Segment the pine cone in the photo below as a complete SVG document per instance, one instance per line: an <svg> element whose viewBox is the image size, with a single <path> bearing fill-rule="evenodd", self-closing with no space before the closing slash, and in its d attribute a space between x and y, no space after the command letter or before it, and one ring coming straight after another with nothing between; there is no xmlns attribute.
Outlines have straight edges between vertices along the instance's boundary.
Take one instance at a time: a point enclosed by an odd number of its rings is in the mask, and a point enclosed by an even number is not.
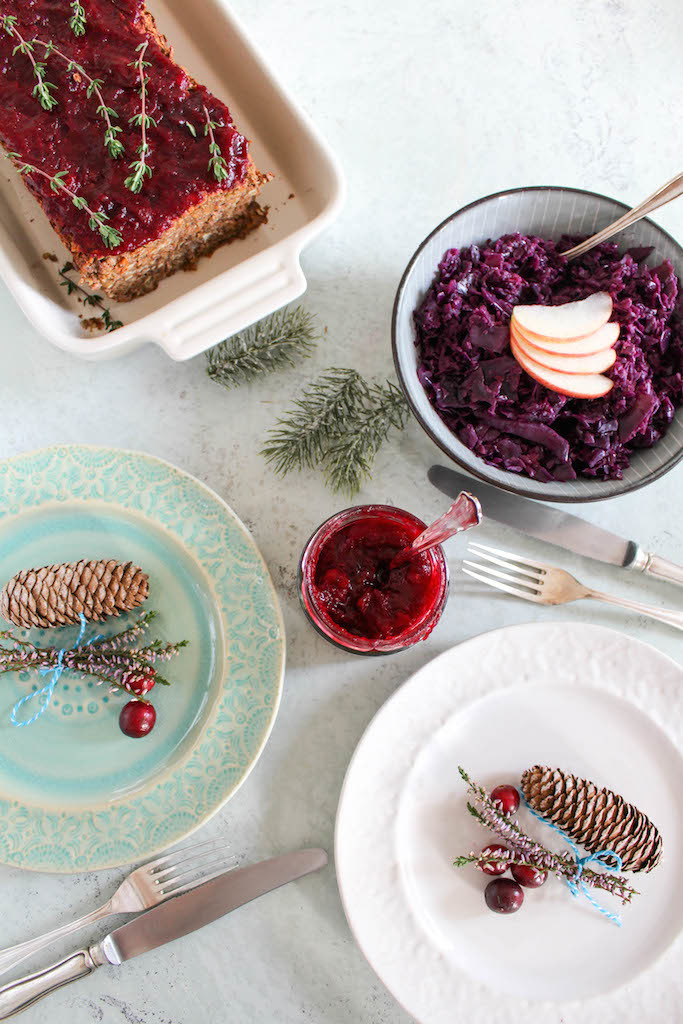
<svg viewBox="0 0 683 1024"><path fill-rule="evenodd" d="M139 568L131 563L120 563L113 560L88 561L82 560L74 563L47 566L39 569L23 570L10 580L0 594L0 614L16 626L27 628L32 626L43 627L62 626L80 623L80 613L89 621L103 621L106 617L137 608L148 596L148 576Z"/></svg>
<svg viewBox="0 0 683 1024"><path fill-rule="evenodd" d="M613 792L560 770L538 765L525 771L521 781L521 788L525 798L532 809L554 824L592 854L605 848L621 856L623 871L651 871L661 859L662 839L657 829L643 813Z"/></svg>

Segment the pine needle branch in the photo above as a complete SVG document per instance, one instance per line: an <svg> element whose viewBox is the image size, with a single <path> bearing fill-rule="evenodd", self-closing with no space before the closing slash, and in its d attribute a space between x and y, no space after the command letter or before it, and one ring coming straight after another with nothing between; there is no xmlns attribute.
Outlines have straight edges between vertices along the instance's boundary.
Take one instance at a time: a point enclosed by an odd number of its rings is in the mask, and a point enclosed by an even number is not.
<svg viewBox="0 0 683 1024"><path fill-rule="evenodd" d="M261 452L277 473L283 475L295 469L311 468L324 460L331 442L340 435L346 423L362 405L368 394L368 386L358 372L352 369L333 368L324 373L315 381L303 390L301 398L295 401L293 407L269 433L267 442Z"/></svg>
<svg viewBox="0 0 683 1024"><path fill-rule="evenodd" d="M320 336L315 327L315 317L301 306L292 309L282 310L217 345L207 353L207 373L212 380L228 389L250 382L265 374L296 365L297 360L309 357Z"/></svg>
<svg viewBox="0 0 683 1024"><path fill-rule="evenodd" d="M344 430L331 444L326 457L327 481L334 491L353 496L360 488L363 479L370 475L374 458L392 429L400 431L405 428L409 412L407 402L398 387L388 380L383 384L372 385L364 402L344 425Z"/></svg>

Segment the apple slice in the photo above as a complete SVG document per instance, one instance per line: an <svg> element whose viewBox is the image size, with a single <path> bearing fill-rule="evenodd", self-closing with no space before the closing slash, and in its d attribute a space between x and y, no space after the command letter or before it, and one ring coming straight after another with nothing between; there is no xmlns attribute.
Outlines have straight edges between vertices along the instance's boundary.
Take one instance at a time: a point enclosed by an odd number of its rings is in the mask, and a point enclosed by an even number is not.
<svg viewBox="0 0 683 1024"><path fill-rule="evenodd" d="M566 355L560 351L554 352L549 352L532 345L512 326L511 333L517 346L524 354L537 363L549 369L569 374L585 374L602 373L612 367L616 360L616 353L613 348L605 348L595 353L583 355Z"/></svg>
<svg viewBox="0 0 683 1024"><path fill-rule="evenodd" d="M617 322L609 322L593 333L582 338L572 339L561 339L545 338L522 330L513 315L511 322L511 326L522 340L538 349L568 356L580 356L593 354L611 348L619 338L620 326Z"/></svg>
<svg viewBox="0 0 683 1024"><path fill-rule="evenodd" d="M607 323L612 313L613 303L610 294L606 292L597 292L584 299L556 306L534 305L522 305L514 307L513 314L517 323L523 332L549 339L572 339L581 338L594 333Z"/></svg>
<svg viewBox="0 0 683 1024"><path fill-rule="evenodd" d="M604 396L612 389L613 383L610 379L600 374L565 373L556 371L543 366L525 354L511 336L510 343L513 355L524 371L548 389L569 397L592 399Z"/></svg>

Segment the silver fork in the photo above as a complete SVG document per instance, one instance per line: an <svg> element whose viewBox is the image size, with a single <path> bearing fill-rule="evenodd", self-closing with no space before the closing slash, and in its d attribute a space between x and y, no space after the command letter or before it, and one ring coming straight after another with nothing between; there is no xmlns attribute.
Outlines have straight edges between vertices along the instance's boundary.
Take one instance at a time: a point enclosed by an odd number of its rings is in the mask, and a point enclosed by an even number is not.
<svg viewBox="0 0 683 1024"><path fill-rule="evenodd" d="M463 560L463 571L468 575L495 588L536 603L547 605L556 605L586 598L598 600L639 612L679 629L683 629L683 612L659 608L607 594L586 587L565 570L474 542L467 549L480 557L482 562Z"/></svg>
<svg viewBox="0 0 683 1024"><path fill-rule="evenodd" d="M127 876L109 900L100 908L74 921L35 938L0 951L0 974L5 973L34 953L50 945L55 941L88 925L115 914L140 912L155 906L174 896L180 895L236 866L237 860L234 854L226 858L227 843L216 840L210 840L182 848L142 865Z"/></svg>

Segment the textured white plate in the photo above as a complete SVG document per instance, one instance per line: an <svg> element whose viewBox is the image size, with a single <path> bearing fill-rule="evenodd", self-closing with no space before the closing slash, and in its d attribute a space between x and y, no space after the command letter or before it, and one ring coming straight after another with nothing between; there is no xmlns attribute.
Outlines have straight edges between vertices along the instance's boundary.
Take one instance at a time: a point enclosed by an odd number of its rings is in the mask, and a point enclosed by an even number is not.
<svg viewBox="0 0 683 1024"><path fill-rule="evenodd" d="M223 0L149 0L148 7L174 48L176 58L199 81L227 103L238 127L251 141L250 151L258 168L274 173L276 179L263 188L258 201L270 208L268 223L245 238L220 248L211 258L202 258L195 271L175 273L150 294L129 303L107 303L124 327L110 333L94 334L84 329L77 315L85 310L59 286L57 270L69 257L40 209L8 162L0 156L0 273L30 322L52 343L81 357L95 359L122 355L148 341L158 344L176 361L190 358L303 294L306 284L299 262L301 250L335 219L343 203L344 183L339 165L319 132L275 79ZM42 259L45 252L57 254L58 264ZM86 317L98 313L85 306Z"/></svg>
<svg viewBox="0 0 683 1024"><path fill-rule="evenodd" d="M591 235L620 217L628 208L623 204L598 194L570 188L530 187L501 192L481 199L454 213L435 229L418 248L407 267L397 292L392 323L394 358L400 382L416 417L433 441L454 460L475 476L516 493L543 500L578 502L604 499L638 488L667 472L683 457L683 408L678 409L675 419L666 435L652 448L635 452L622 480L592 480L585 478L563 482L542 482L489 465L470 450L450 431L430 402L418 378L413 312L424 298L437 272L438 265L446 249L485 242L515 231L557 240L563 233ZM665 258L671 260L679 277L683 279L683 249L674 239L649 219L644 219L615 237L622 251L631 246L653 246L654 250L646 262L655 266Z"/></svg>
<svg viewBox="0 0 683 1024"><path fill-rule="evenodd" d="M683 849L683 760L674 745L683 735L679 698L683 670L656 650L614 631L595 626L530 624L487 633L447 652L423 668L384 705L367 730L351 762L341 796L336 829L336 864L341 894L351 928L368 960L394 995L422 1024L447 1024L459 1019L494 1020L505 1005L520 1006L519 999L564 1001L599 995L626 983L659 958L683 927L683 888L679 883ZM651 817L664 836L664 857L652 874L629 876L642 894L622 910L623 926L618 928L552 877L541 890L526 892L523 908L510 918L497 916L486 909L482 895L487 880L473 868L454 869L453 857L482 847L491 836L466 814L466 790L456 771L459 764L489 789L500 781L518 783L523 769L539 762L561 767L619 791ZM528 815L522 818L528 830L559 850L563 843ZM546 1020L538 1007L529 1006L525 1021ZM600 893L604 907L619 911L619 901Z"/></svg>

